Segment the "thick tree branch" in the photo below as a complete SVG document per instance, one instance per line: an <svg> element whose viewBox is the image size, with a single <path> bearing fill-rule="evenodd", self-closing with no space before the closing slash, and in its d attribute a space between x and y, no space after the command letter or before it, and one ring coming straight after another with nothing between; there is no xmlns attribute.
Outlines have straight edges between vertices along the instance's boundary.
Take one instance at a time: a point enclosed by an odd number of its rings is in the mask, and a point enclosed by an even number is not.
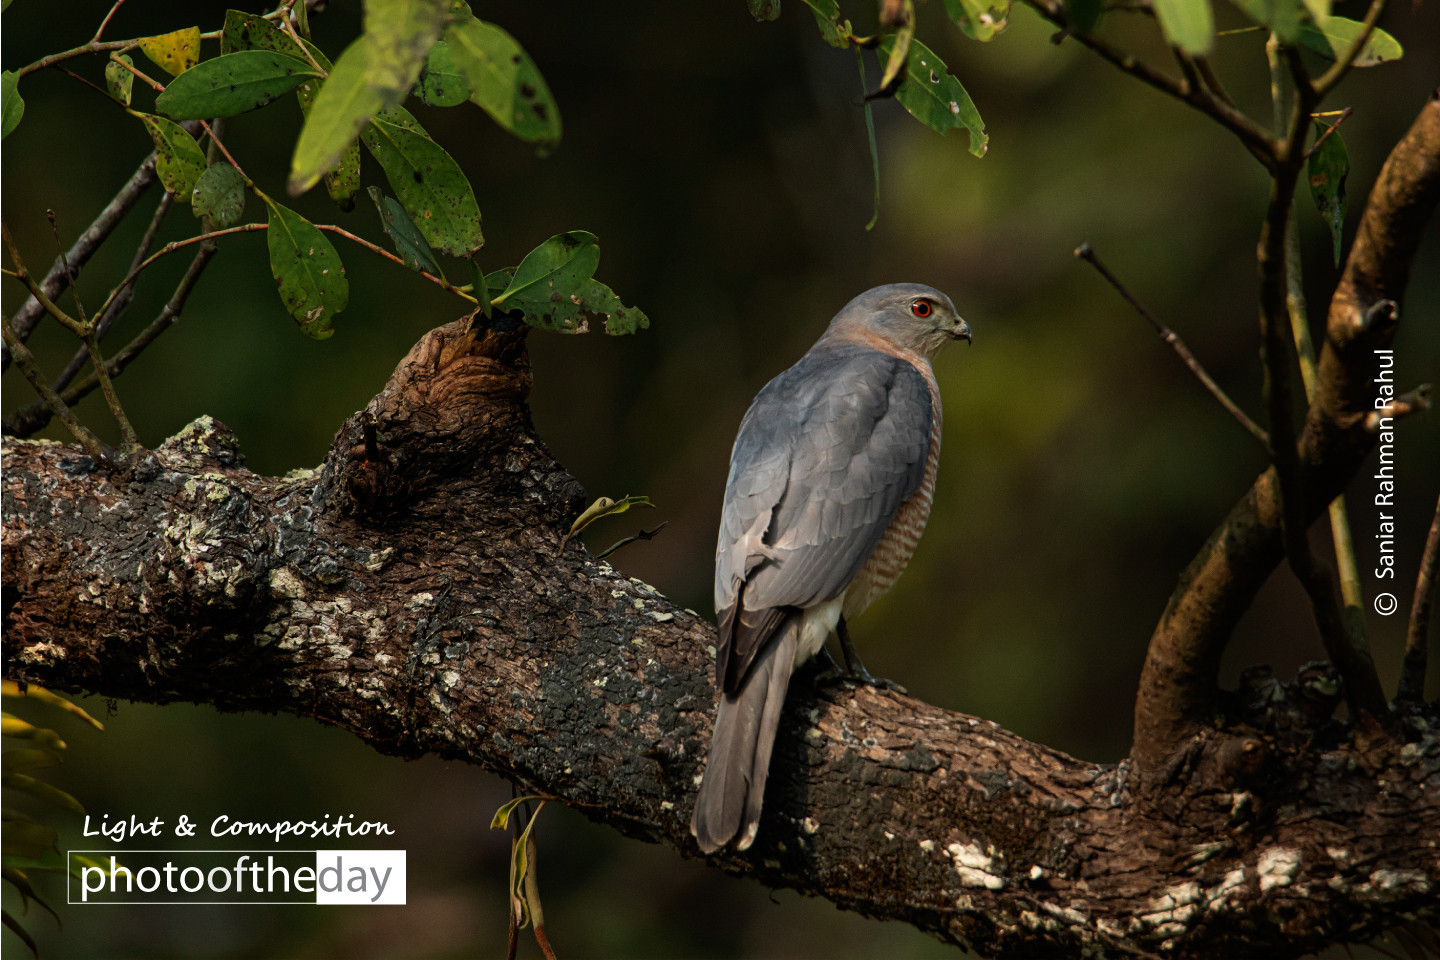
<svg viewBox="0 0 1440 960"><path fill-rule="evenodd" d="M271 480L247 472L230 431L206 418L114 474L60 444L6 440L3 487L4 643L9 676L148 702L201 701L229 710L287 711L339 724L384 752L413 757L432 752L481 765L628 834L699 856L687 824L712 725L714 632L710 625L561 538L586 501L584 489L552 460L530 426L525 328L503 315L473 328L468 318L431 332L406 357L381 393L342 427L322 467ZM1434 905L1440 870L1429 841L1440 829L1440 727L1380 759L1358 755L1329 715L1336 703L1333 677L1314 667L1287 685L1259 672L1219 708L1223 724L1197 731L1165 794L1152 803L1131 789L1131 767L1088 764L1020 738L990 723L868 687L815 687L804 673L794 679L779 737L759 842L745 854L725 853L712 862L765 883L825 896L850 910L909 922L945 941L968 943L989 956L1301 956L1337 939L1364 939Z"/></svg>
<svg viewBox="0 0 1440 960"><path fill-rule="evenodd" d="M1304 517L1314 519L1344 488L1374 444L1376 436L1366 429L1366 416L1373 407L1374 349L1389 347L1398 328L1397 303L1402 300L1415 250L1440 198L1440 101L1432 96L1405 137L1392 150L1370 194L1339 286L1331 301L1325 341L1321 348L1316 394L1308 412L1299 452L1306 497ZM1160 777L1213 712L1221 655L1235 625L1284 554L1276 474L1273 468L1264 472L1218 527L1183 574L1151 639L1137 700L1135 758L1143 778Z"/></svg>

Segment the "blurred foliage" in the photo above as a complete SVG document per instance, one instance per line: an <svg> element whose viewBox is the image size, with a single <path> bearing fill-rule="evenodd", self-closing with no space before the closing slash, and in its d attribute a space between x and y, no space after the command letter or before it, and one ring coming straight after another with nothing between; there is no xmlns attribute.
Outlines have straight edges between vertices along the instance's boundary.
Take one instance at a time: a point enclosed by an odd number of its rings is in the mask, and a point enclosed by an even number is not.
<svg viewBox="0 0 1440 960"><path fill-rule="evenodd" d="M515 264L560 227L581 223L605 239L607 279L656 321L637 339L532 337L534 422L553 454L592 491L645 490L668 529L617 554L618 565L687 606L709 613L714 539L730 446L744 409L763 384L802 355L840 306L871 285L913 279L947 291L976 332L974 347L938 358L947 426L934 513L907 576L851 629L872 670L905 683L914 694L1090 759L1118 760L1129 746L1132 702L1147 639L1181 569L1263 466L1263 453L1072 249L1087 240L1253 416L1260 412L1253 246L1268 184L1250 156L1209 121L1115 71L1020 6L994 43L970 42L936 2L917 5L918 31L984 112L990 152L977 161L956 137L936 137L888 99L874 101L886 210L871 233L872 171L854 64L827 44L799 2L762 24L738 0L628 5L508 2L483 7L534 58L564 116L564 143L545 158L471 109L406 105L470 180L486 220L485 262ZM164 908L65 912L65 930L36 929L43 952L65 957L456 957L490 953L505 936L509 839L485 829L509 787L463 764L383 758L344 732L296 718L222 715L207 707L119 705L102 744L79 744L51 779L98 813L272 819L349 812L390 822L410 857L410 905L403 908ZM333 339L319 344L279 322L261 238L236 236L223 245L178 323L115 383L144 440L153 445L205 412L236 429L252 468L271 475L319 463L339 422L369 401L413 342L469 307L396 264L350 257L350 308ZM901 925L871 922L785 891L775 894L590 824L574 810L548 809L540 853L550 938L560 957L941 957L955 953ZM25 77L25 120L5 141L5 219L38 266L53 249L44 208L73 236L116 191L152 145L136 121L53 70ZM1394 3L1383 24L1407 49L1400 62L1353 76L1342 89L1353 209L1438 79L1440 7ZM1227 683L1245 666L1269 661L1280 674L1322 654L1303 593L1283 569L1260 595L1226 655ZM1401 580L1412 578L1440 481L1440 427L1419 415L1400 427ZM1401 385L1435 379L1440 362L1440 238L1433 229L1419 253L1396 351ZM17 2L5 15L5 68L87 40L109 4ZM285 181L302 116L279 104L228 120L224 139L245 142L244 171L262 184ZM1217 36L1211 60L1251 116L1269 116L1264 35ZM130 2L117 13L110 36L138 36L224 20L225 4ZM148 196L81 276L82 297L99 303L124 272L158 195ZM1315 328L1336 278L1328 224L1306 208L1298 211ZM185 266L172 256L148 271L114 337L123 341L158 313ZM1107 11L1095 30L1158 66L1171 59L1149 18ZM387 243L369 205L341 215L321 190L294 199L296 213ZM335 1L309 24L318 47L340 51L362 28L359 3ZM1404 623L1370 614L1371 643L1389 689L1397 679ZM46 369L59 369L75 350L69 335L47 323L29 341ZM1362 570L1375 558L1364 468L1351 506ZM34 399L13 371L2 384L7 411ZM1218 32L1251 22L1223 2L1213 8ZM79 409L114 443L98 394ZM193 234L193 220L170 217L158 243ZM586 534L606 547L633 513ZM74 67L103 85L100 58ZM1346 0L1335 13L1363 17L1361 0ZM388 182L367 163L360 188ZM13 312L21 293L7 284L2 306ZM61 849L80 838L62 825Z"/></svg>

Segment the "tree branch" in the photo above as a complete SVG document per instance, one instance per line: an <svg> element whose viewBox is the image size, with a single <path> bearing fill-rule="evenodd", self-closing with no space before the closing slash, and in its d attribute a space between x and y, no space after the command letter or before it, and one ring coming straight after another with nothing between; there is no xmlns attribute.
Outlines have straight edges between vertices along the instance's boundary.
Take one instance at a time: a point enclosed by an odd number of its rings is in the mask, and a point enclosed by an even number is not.
<svg viewBox="0 0 1440 960"><path fill-rule="evenodd" d="M1431 97L1404 138L1392 150L1370 194L1340 283L1332 299L1318 368L1317 387L1302 436L1300 464L1305 478L1305 517L1313 518L1342 491L1376 440L1364 425L1372 404L1370 379L1375 375L1374 349L1389 346L1398 328L1398 314L1386 307L1403 298L1415 250L1440 197L1440 100ZM1213 714L1221 655L1234 627L1284 555L1276 475L1274 468L1263 473L1217 528L1183 574L1151 639L1137 700L1135 757L1142 779L1163 778L1166 770Z"/></svg>
<svg viewBox="0 0 1440 960"><path fill-rule="evenodd" d="M403 360L382 392L342 426L321 468L271 480L246 471L233 433L206 417L114 476L84 469L59 445L6 440L3 507L5 667L14 678L149 702L202 701L230 710L288 711L342 726L384 752L411 757L431 753L475 763L622 831L699 857L687 825L713 719L713 628L574 544L557 549L587 495L548 455L523 401L531 383L523 325L471 316L431 332ZM750 851L712 857L712 864L768 884L825 896L847 909L908 922L946 942L965 943L992 957L1302 955L1339 938L1367 938L1432 905L1440 874L1428 840L1439 828L1440 774L1440 742L1431 726L1416 746L1362 766L1353 747L1320 731L1336 701L1308 674L1283 686L1262 675L1223 707L1227 725L1197 735L1164 806L1149 805L1131 789L1131 767L1090 764L1026 741L993 724L872 687L818 687L799 674L786 701L759 841ZM378 424L379 457L366 455L365 425Z"/></svg>
<svg viewBox="0 0 1440 960"><path fill-rule="evenodd" d="M67 253L68 262L78 271L90 258L139 199L156 177L155 168L156 155L152 152L116 195L74 243ZM25 341L45 311L38 300L31 296L19 309L11 319L13 332L20 341ZM41 288L52 300L60 295L65 286L65 272L58 257L41 284ZM0 371L8 369L11 362L8 345L0 357Z"/></svg>

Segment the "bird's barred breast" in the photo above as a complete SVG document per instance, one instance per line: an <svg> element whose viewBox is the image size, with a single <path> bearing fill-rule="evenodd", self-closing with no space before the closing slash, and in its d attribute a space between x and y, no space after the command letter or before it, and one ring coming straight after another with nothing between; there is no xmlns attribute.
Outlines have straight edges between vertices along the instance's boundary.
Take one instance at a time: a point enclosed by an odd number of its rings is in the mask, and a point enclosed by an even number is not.
<svg viewBox="0 0 1440 960"><path fill-rule="evenodd" d="M932 422L929 450L923 479L917 491L902 504L870 558L845 593L843 612L847 620L857 616L872 603L891 589L905 570L923 533L932 507L941 443L943 413L938 385L930 365L919 358L903 354L896 354L913 364L924 377L930 394Z"/></svg>

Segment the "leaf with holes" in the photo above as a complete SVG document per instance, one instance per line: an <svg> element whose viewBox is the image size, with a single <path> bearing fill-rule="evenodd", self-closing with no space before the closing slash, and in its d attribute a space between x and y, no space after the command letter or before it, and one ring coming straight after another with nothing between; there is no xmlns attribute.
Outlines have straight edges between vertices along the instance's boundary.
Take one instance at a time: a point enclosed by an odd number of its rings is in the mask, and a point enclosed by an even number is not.
<svg viewBox="0 0 1440 960"><path fill-rule="evenodd" d="M431 49L426 65L420 76L415 92L427 105L446 107L455 106L467 101L471 95L467 80L456 64L448 43L442 40L435 43Z"/></svg>
<svg viewBox="0 0 1440 960"><path fill-rule="evenodd" d="M156 171L165 189L173 194L176 202L189 203L196 183L206 168L205 156L195 139L179 125L167 119L130 110L132 115L142 120L150 134L155 145L157 156Z"/></svg>
<svg viewBox="0 0 1440 960"><path fill-rule="evenodd" d="M566 333L587 333L591 320L603 323L608 334L621 336L649 326L648 318L640 310L625 307L609 287L592 278L601 256L597 238L588 232L573 231L552 237L531 252L514 271L503 292L492 301L496 309L522 311L526 322L536 328ZM487 286L491 286L491 278L487 277Z"/></svg>
<svg viewBox="0 0 1440 960"><path fill-rule="evenodd" d="M25 110L25 102L18 92L18 74L13 71L4 71L0 76L0 114L4 115L0 123L0 139L7 137L19 125Z"/></svg>
<svg viewBox="0 0 1440 960"><path fill-rule="evenodd" d="M947 14L969 38L986 42L1006 29L1010 8L1010 0L943 0Z"/></svg>
<svg viewBox="0 0 1440 960"><path fill-rule="evenodd" d="M852 29L848 20L842 20L837 0L801 0L809 7L815 18L822 37L826 43L841 50L848 47Z"/></svg>
<svg viewBox="0 0 1440 960"><path fill-rule="evenodd" d="M471 16L452 25L445 34L452 58L471 89L470 99L482 108L501 126L519 139L552 147L561 140L562 129L559 109L547 85L530 57L505 30Z"/></svg>
<svg viewBox="0 0 1440 960"><path fill-rule="evenodd" d="M435 260L432 250L406 214L404 209L395 199L385 196L377 187L371 186L368 191L379 212L384 230L391 239L397 253L409 268L417 272L425 271L437 276L443 276Z"/></svg>
<svg viewBox="0 0 1440 960"><path fill-rule="evenodd" d="M221 55L227 55L238 51L255 50L267 50L303 59L303 54L288 33L275 23L260 16L231 8L226 13L221 35Z"/></svg>
<svg viewBox="0 0 1440 960"><path fill-rule="evenodd" d="M758 21L772 21L778 18L781 12L781 0L748 0L748 5L751 15Z"/></svg>
<svg viewBox="0 0 1440 960"><path fill-rule="evenodd" d="M360 131L382 107L381 97L366 84L364 76L366 54L364 37L351 44L341 55L318 90L310 107L293 155L288 187L290 193L295 196L311 188L322 176L341 165Z"/></svg>
<svg viewBox="0 0 1440 960"><path fill-rule="evenodd" d="M1154 0L1153 5L1155 16L1167 41L1187 53L1198 56L1207 54L1213 45L1214 35L1214 18L1210 0ZM1277 3L1294 5L1294 0L1276 0Z"/></svg>
<svg viewBox="0 0 1440 960"><path fill-rule="evenodd" d="M221 161L210 166L199 178L192 193L192 211L195 217L209 217L214 229L225 229L239 222L246 206L245 180L236 168L226 162Z"/></svg>
<svg viewBox="0 0 1440 960"><path fill-rule="evenodd" d="M399 105L409 93L424 66L432 45L439 37L450 17L451 0L364 0L364 22L366 49L365 81L387 107Z"/></svg>
<svg viewBox="0 0 1440 960"><path fill-rule="evenodd" d="M931 129L943 134L952 129L963 128L969 133L969 152L978 157L983 157L988 149L988 137L985 133L984 124L971 98L957 79L950 75L944 62L919 40L912 40L904 79L896 93L896 98L906 110ZM879 46L880 56L888 56L894 38L887 37Z"/></svg>
<svg viewBox="0 0 1440 960"><path fill-rule="evenodd" d="M173 80L156 101L156 109L177 120L193 120L233 116L266 106L280 96L293 90L304 80L318 78L319 74L307 61L266 50L246 50L208 60Z"/></svg>
<svg viewBox="0 0 1440 960"><path fill-rule="evenodd" d="M1338 266L1341 258L1343 229L1346 210L1345 183L1349 173L1348 153L1339 130L1335 130L1321 142L1309 159L1307 171L1312 199L1324 220L1329 224L1332 237L1334 262ZM1330 129L1324 124L1315 122L1315 134L1317 138Z"/></svg>
<svg viewBox="0 0 1440 960"><path fill-rule="evenodd" d="M314 225L291 210L271 201L267 237L272 270L282 301L303 332L315 339L326 339L333 335L331 319L345 308L348 302L348 284L342 262L332 244Z"/></svg>
<svg viewBox="0 0 1440 960"><path fill-rule="evenodd" d="M198 27L191 27L163 35L144 38L139 41L140 50L153 62L172 76L180 76L198 63L200 58L200 32Z"/></svg>
<svg viewBox="0 0 1440 960"><path fill-rule="evenodd" d="M1363 23L1342 17L1332 15L1321 29L1309 24L1303 24L1299 29L1299 43L1328 59L1333 60L1348 50L1363 30ZM1354 61L1354 67L1370 67L1402 58L1404 51L1400 43L1388 33L1376 26Z"/></svg>
<svg viewBox="0 0 1440 960"><path fill-rule="evenodd" d="M471 186L458 165L445 150L435 143L406 110L396 107L377 115L361 134L361 141L384 170L391 187L413 221L433 248L458 256L467 256L482 246L481 215Z"/></svg>
<svg viewBox="0 0 1440 960"><path fill-rule="evenodd" d="M354 198L360 187L360 145L357 139L352 141L342 154L338 164L323 176L328 195L342 211L349 212L355 208ZM306 79L296 88L297 98L303 114L307 118L321 88L326 81L322 79ZM305 40L305 49L321 68L328 73L333 69L332 64L319 49Z"/></svg>
<svg viewBox="0 0 1440 960"><path fill-rule="evenodd" d="M111 96L127 108L131 104L134 75L121 64L113 61L107 61L104 72L107 89ZM122 55L118 59L133 67L133 60L127 55Z"/></svg>

